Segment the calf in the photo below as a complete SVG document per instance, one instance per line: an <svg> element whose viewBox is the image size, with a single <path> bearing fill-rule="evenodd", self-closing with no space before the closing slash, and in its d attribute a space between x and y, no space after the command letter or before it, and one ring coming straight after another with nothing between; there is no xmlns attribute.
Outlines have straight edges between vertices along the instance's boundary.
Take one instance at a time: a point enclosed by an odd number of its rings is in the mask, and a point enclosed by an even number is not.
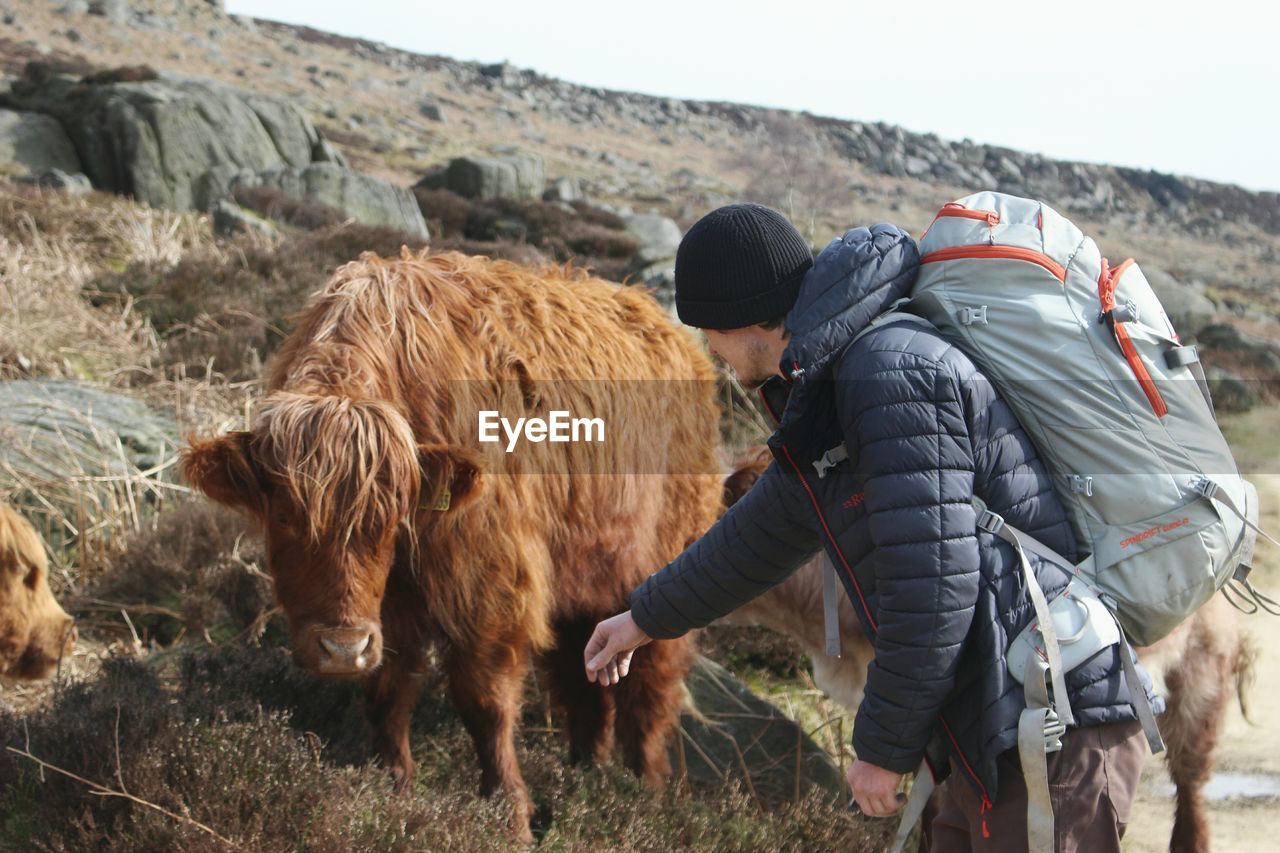
<svg viewBox="0 0 1280 853"><path fill-rule="evenodd" d="M33 527L8 505L0 503L0 676L24 680L35 680L47 677L55 671L61 659L71 654L76 636L73 619L59 606L48 585L48 565L44 547Z"/></svg>

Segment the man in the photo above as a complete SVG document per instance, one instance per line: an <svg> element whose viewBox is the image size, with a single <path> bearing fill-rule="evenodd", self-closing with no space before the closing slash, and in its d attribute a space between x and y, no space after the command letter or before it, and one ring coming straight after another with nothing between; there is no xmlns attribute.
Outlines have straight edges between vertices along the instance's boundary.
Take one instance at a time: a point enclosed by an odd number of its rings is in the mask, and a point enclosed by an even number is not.
<svg viewBox="0 0 1280 853"><path fill-rule="evenodd" d="M953 777L931 829L934 851L1027 849L1027 794L1016 749L1018 715L1026 707L1021 686L1009 676L1004 655L1009 642L1034 617L1014 550L978 527L973 495L1019 528L1073 561L1078 553L1066 516L1031 442L1006 404L969 358L931 329L909 322L885 322L853 340L912 287L920 259L911 236L891 225L855 229L832 241L814 262L808 246L784 216L762 205L736 204L714 210L691 228L676 253L676 305L681 321L704 330L711 349L728 363L745 386L758 389L779 425L768 441L775 460L752 488L706 534L632 593L629 611L600 623L585 650L587 677L609 686L625 676L635 647L706 625L771 587L825 547L875 648L852 738L857 757L847 776L858 806L869 816L890 816L901 808L900 781L925 758L935 777ZM1066 674L1075 724L1047 760L1057 850L1118 851L1147 746L1126 688L1115 646ZM1051 599L1068 581L1061 569L1032 556L1036 578Z"/></svg>

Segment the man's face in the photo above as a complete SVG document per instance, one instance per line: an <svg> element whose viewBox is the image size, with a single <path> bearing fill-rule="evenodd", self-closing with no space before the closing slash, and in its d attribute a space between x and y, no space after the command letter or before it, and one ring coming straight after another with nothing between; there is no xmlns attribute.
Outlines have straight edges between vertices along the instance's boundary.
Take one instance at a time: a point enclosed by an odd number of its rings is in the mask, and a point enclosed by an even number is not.
<svg viewBox="0 0 1280 853"><path fill-rule="evenodd" d="M743 387L752 391L761 385L770 377L778 373L778 362L786 343L781 326L771 330L756 326L726 330L703 329L711 353L724 361L734 373Z"/></svg>

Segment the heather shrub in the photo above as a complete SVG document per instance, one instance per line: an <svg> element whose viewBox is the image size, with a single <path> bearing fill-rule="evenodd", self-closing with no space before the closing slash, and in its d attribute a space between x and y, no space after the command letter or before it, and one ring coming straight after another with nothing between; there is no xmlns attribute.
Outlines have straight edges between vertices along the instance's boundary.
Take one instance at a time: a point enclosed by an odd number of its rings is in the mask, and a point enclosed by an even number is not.
<svg viewBox="0 0 1280 853"><path fill-rule="evenodd" d="M231 196L237 204L266 218L307 230L315 230L338 225L346 220L347 216L336 208L314 199L291 196L274 187L262 186L250 187L236 187Z"/></svg>
<svg viewBox="0 0 1280 853"><path fill-rule="evenodd" d="M97 277L91 288L98 302L130 298L136 310L147 316L161 338L161 360L169 365L182 364L188 377L200 378L215 373L234 379L253 379L259 375L261 364L292 327L290 318L303 307L309 295L324 285L336 267L369 251L394 258L404 244L416 252L426 244L394 229L349 223L287 234L278 244L250 243L237 252L216 251L190 253L173 265L139 263Z"/></svg>

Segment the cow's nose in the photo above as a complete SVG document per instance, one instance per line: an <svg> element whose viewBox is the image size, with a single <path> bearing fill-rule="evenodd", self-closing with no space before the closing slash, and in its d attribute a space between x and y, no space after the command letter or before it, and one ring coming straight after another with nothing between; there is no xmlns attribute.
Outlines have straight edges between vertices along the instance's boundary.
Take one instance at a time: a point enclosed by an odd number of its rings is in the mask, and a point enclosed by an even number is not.
<svg viewBox="0 0 1280 853"><path fill-rule="evenodd" d="M367 628L341 628L322 631L317 635L318 643L318 666L321 673L336 674L351 674L363 672L376 666L378 659L378 652L375 632Z"/></svg>

